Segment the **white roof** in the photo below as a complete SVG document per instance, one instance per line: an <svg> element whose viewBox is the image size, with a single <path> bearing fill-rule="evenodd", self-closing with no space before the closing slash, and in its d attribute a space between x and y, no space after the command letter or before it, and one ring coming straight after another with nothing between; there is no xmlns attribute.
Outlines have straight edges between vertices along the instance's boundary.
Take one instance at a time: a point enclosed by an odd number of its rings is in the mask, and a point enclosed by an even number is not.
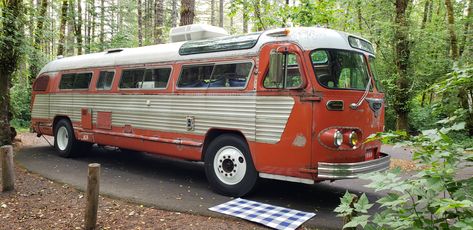
<svg viewBox="0 0 473 230"><path fill-rule="evenodd" d="M223 52L204 53L200 54L184 55L179 55L179 49L184 42L163 44L134 48L125 48L120 52L114 52L110 53L104 52L89 54L58 59L50 62L41 69L40 74L48 72L55 72L64 70L110 66L123 65L143 64L150 63L179 61L195 59L216 58L224 57L256 55L262 46L270 42L285 41L295 42L304 50L311 50L319 48L332 48L350 50L355 50L349 45L348 40L349 34L331 29L312 27L298 27L296 28L288 28L291 32L286 36L276 37L267 35L269 34L284 30L285 29L275 29L266 31L261 34L256 45L252 49L235 50Z"/></svg>

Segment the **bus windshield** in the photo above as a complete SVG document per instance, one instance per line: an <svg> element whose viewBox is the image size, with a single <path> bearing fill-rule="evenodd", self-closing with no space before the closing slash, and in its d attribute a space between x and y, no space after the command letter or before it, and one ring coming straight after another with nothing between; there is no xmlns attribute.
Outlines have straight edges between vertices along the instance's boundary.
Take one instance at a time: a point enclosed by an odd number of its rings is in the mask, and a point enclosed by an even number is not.
<svg viewBox="0 0 473 230"><path fill-rule="evenodd" d="M344 89L365 90L369 80L368 69L364 57L361 53L351 51L330 49L321 49L315 50L311 53L311 58L315 74L319 83L326 88L335 89Z"/></svg>

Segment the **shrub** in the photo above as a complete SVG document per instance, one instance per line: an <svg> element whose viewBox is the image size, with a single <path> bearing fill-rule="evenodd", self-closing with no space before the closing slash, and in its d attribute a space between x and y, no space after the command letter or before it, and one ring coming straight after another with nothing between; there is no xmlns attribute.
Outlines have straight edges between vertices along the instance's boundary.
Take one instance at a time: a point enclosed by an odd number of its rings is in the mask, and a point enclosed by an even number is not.
<svg viewBox="0 0 473 230"><path fill-rule="evenodd" d="M472 166L473 154L466 152L461 144L447 135L450 132L464 129L465 123L456 123L447 128L427 130L417 137L409 138L403 133L380 133L370 138L370 140L378 140L405 139L402 144L411 146L415 150L413 159L421 170L413 175L402 175L399 168L387 172L367 174L363 177L371 182L366 186L377 191L387 191L387 195L375 201L380 205L380 211L373 215L368 214L367 210L372 206L364 194L355 202L355 195L347 193L341 199L341 203L335 210L340 216L348 217L344 228L350 228L358 226L369 229L473 229L473 178L461 178L458 174L459 170Z"/></svg>

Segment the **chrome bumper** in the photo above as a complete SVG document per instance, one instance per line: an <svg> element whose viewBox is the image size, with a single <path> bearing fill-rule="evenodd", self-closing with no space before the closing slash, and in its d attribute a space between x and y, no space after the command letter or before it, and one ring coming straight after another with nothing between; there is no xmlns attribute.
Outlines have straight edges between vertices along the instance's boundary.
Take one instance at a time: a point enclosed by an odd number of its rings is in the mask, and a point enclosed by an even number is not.
<svg viewBox="0 0 473 230"><path fill-rule="evenodd" d="M380 153L380 158L373 160L366 161L362 162L348 163L332 163L318 162L318 179L329 179L333 180L338 179L351 179L358 178L362 174L373 172L382 171L389 169L390 163L390 156L384 153Z"/></svg>

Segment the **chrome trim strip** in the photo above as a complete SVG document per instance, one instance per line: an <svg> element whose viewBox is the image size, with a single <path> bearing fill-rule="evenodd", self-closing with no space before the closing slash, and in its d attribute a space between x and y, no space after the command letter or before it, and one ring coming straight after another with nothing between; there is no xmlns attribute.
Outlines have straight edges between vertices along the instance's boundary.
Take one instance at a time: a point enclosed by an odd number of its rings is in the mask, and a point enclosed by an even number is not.
<svg viewBox="0 0 473 230"><path fill-rule="evenodd" d="M278 175L274 174L263 173L259 173L259 177L263 178L279 180L292 182L308 184L313 184L315 183L314 180L302 178L287 176Z"/></svg>
<svg viewBox="0 0 473 230"><path fill-rule="evenodd" d="M318 162L318 178L323 179L351 179L358 178L362 174L380 171L384 171L389 169L390 163L390 156L385 153L381 153L381 157L377 159L367 161L351 163L334 163Z"/></svg>

